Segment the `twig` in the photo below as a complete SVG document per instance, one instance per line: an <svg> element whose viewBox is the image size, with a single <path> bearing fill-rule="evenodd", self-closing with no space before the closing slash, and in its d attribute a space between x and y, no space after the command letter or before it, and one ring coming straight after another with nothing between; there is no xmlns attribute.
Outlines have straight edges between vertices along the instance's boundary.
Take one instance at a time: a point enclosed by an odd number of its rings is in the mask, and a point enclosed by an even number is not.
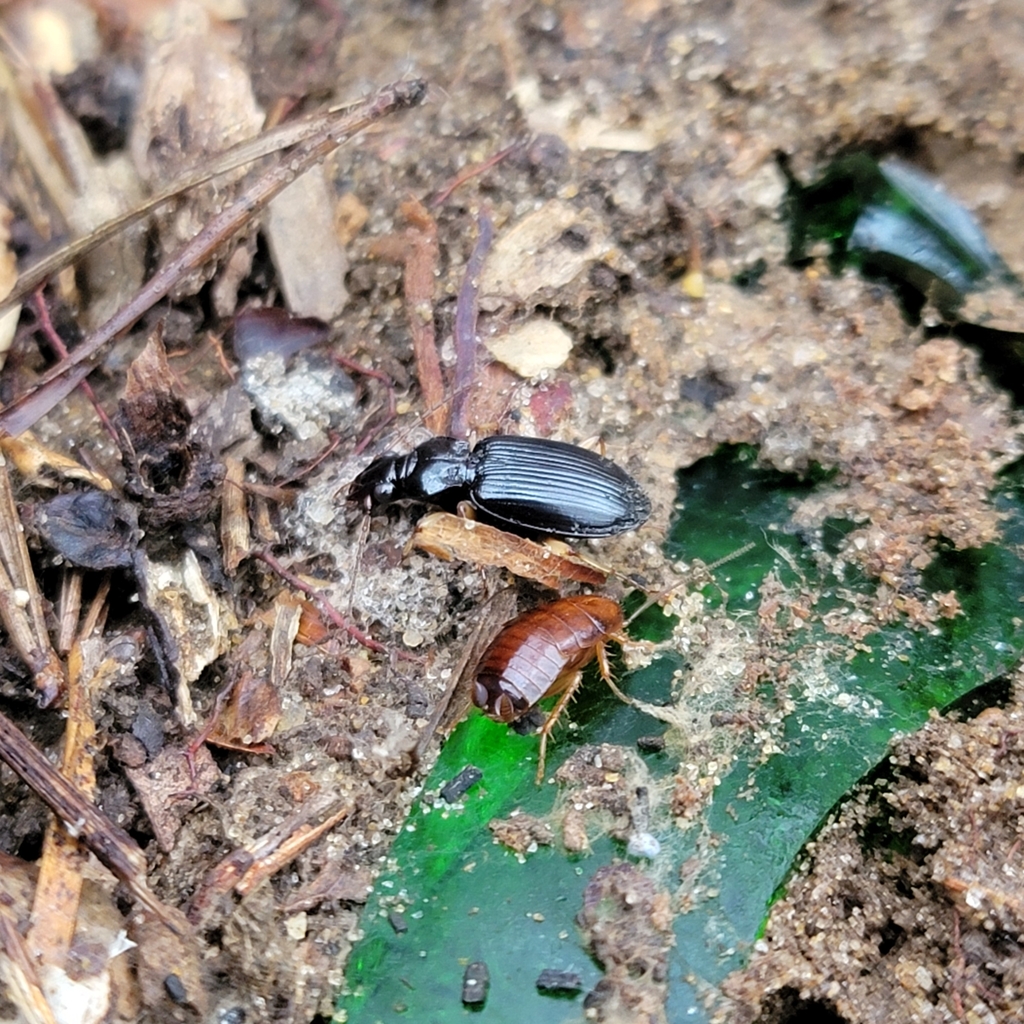
<svg viewBox="0 0 1024 1024"><path fill-rule="evenodd" d="M51 819L47 826L34 896L28 939L30 947L39 961L62 967L73 942L83 881L83 868L87 860L87 852L62 823ZM93 696L108 677L117 671L117 663L108 657L98 665L87 657L88 650L79 642L72 647L68 660L68 685L67 718L60 771L87 801L92 801L96 782L92 753L96 729L93 717ZM93 641L91 651L97 650L98 641Z"/></svg>
<svg viewBox="0 0 1024 1024"><path fill-rule="evenodd" d="M299 854L351 814L355 804L350 798L338 797L333 802L334 809L318 825L311 825L305 820L316 808L298 812L255 843L254 861L235 885L235 891L244 898L263 882L295 860Z"/></svg>
<svg viewBox="0 0 1024 1024"><path fill-rule="evenodd" d="M455 437L464 438L467 433L467 408L476 369L478 298L479 279L482 272L484 261L493 241L493 224L487 210L483 207L478 216L478 238L467 264L456 307L454 329L456 363L454 387L455 391L451 421L451 432Z"/></svg>
<svg viewBox="0 0 1024 1024"><path fill-rule="evenodd" d="M43 375L34 387L0 412L0 430L16 435L27 429L68 395L97 365L101 352L110 341L128 329L149 309L169 292L180 278L205 264L216 251L300 174L323 159L342 143L364 128L395 111L419 104L426 94L426 83L420 80L392 84L296 146L294 150L244 191L241 195L163 265L129 302L82 342L69 357Z"/></svg>
<svg viewBox="0 0 1024 1024"><path fill-rule="evenodd" d="M188 919L198 927L208 928L223 912L224 897L231 892L244 897L274 874L296 858L300 853L350 814L355 804L350 798L326 796L301 808L279 825L230 853L209 870L192 898L188 911ZM322 816L323 820L313 826L309 820Z"/></svg>
<svg viewBox="0 0 1024 1024"><path fill-rule="evenodd" d="M220 534L224 570L229 577L233 577L242 561L248 557L251 545L251 536L246 495L244 485L245 465L242 460L229 456L224 456L225 474L222 492Z"/></svg>
<svg viewBox="0 0 1024 1024"><path fill-rule="evenodd" d="M461 172L443 189L435 195L431 202L431 206L440 206L448 199L455 190L467 181L495 166L513 152L522 147L523 143L514 143L483 161L472 165L466 168Z"/></svg>
<svg viewBox="0 0 1024 1024"><path fill-rule="evenodd" d="M256 551L255 556L265 563L269 568L293 587L311 598L336 627L346 632L362 645L378 653L387 653L387 648L364 633L356 626L346 621L325 597L293 573L283 567L278 560L265 551Z"/></svg>
<svg viewBox="0 0 1024 1024"><path fill-rule="evenodd" d="M960 915L958 910L954 905L953 910L952 949L954 954L953 961L950 967L952 990L951 995L954 1011L958 1020L962 1022L966 1019L963 1006L962 995L963 977L966 964L961 945L960 934Z"/></svg>
<svg viewBox="0 0 1024 1024"><path fill-rule="evenodd" d="M131 837L111 821L52 766L46 756L33 745L7 717L0 712L0 758L43 800L65 825L71 834L82 841L113 874L129 888L135 898L176 934L182 935L182 925L177 912L161 903L148 887L146 880L146 860L143 852Z"/></svg>
<svg viewBox="0 0 1024 1024"><path fill-rule="evenodd" d="M17 652L33 674L38 698L42 706L50 705L64 689L65 681L62 665L52 647L46 626L41 597L36 583L24 534L16 507L4 455L0 452L0 618Z"/></svg>
<svg viewBox="0 0 1024 1024"><path fill-rule="evenodd" d="M367 431L354 448L353 455L359 455L379 433L386 426L395 418L397 408L394 382L390 376L382 371L367 367L342 355L335 354L333 358L341 367L352 373L366 376L379 381L385 386L387 397L387 411L380 421Z"/></svg>
<svg viewBox="0 0 1024 1024"><path fill-rule="evenodd" d="M433 434L444 434L448 420L448 407L445 397L445 385L436 344L433 300L435 277L439 259L436 222L419 200L410 198L399 209L410 225L403 234L380 239L371 247L371 254L403 265L403 291L418 376L426 410L423 421Z"/></svg>
<svg viewBox="0 0 1024 1024"><path fill-rule="evenodd" d="M143 219L161 206L203 183L276 152L300 144L355 113L373 100L363 100L317 112L307 117L283 124L244 141L219 154L204 159L202 166L190 168L177 177L170 185L138 206L102 224L83 237L63 245L60 249L35 263L20 274L13 289L0 303L0 313L22 301L47 279L81 259L112 237ZM416 81L399 85L414 86ZM387 86L380 94L395 86Z"/></svg>
<svg viewBox="0 0 1024 1024"><path fill-rule="evenodd" d="M514 613L515 605L515 592L507 588L500 591L484 603L483 613L477 616L473 632L453 673L448 686L436 705L430 719L422 731L412 754L413 765L419 765L436 733L440 731L446 735L468 713L470 702L469 672L475 667L487 644L491 642L499 625L508 622Z"/></svg>
<svg viewBox="0 0 1024 1024"><path fill-rule="evenodd" d="M56 356L63 360L67 359L69 354L66 345L54 326L46 304L42 284L33 292L32 300L39 327ZM81 390L93 406L99 419L117 447L120 442L119 436L88 381L82 381Z"/></svg>

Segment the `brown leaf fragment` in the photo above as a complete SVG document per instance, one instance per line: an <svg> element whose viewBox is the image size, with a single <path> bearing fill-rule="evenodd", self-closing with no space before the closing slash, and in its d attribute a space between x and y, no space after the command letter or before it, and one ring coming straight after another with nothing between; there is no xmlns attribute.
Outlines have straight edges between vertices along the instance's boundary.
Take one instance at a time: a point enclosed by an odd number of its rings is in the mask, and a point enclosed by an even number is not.
<svg viewBox="0 0 1024 1024"><path fill-rule="evenodd" d="M320 791L320 786L315 780L312 774L306 771L291 771L281 781L278 791L297 804L302 803Z"/></svg>
<svg viewBox="0 0 1024 1024"><path fill-rule="evenodd" d="M273 750L262 743L274 732L281 713L281 702L272 675L270 652L266 631L259 629L246 631L240 644L230 651L225 684L218 695L214 709L200 739L192 743L209 742L224 748L268 754Z"/></svg>
<svg viewBox="0 0 1024 1024"><path fill-rule="evenodd" d="M330 862L312 879L301 888L280 908L282 913L289 914L312 909L327 901L333 901L364 904L372 891L374 874L366 867L347 865L342 859Z"/></svg>
<svg viewBox="0 0 1024 1024"><path fill-rule="evenodd" d="M203 795L211 791L221 780L221 773L207 748L201 745L187 756L184 748L167 746L152 761L138 768L125 767L125 773L138 794L159 845L164 851L169 852L173 849L185 816L198 805Z"/></svg>
<svg viewBox="0 0 1024 1024"><path fill-rule="evenodd" d="M159 329L129 369L118 415L118 424L126 473L125 493L140 503L140 520L149 528L159 528L182 522L194 522L203 518L211 507L224 469L193 437L191 415L168 364Z"/></svg>
<svg viewBox="0 0 1024 1024"><path fill-rule="evenodd" d="M331 636L331 631L316 605L309 601L300 601L301 613L298 630L296 636L296 641L305 645L314 646L324 643Z"/></svg>
<svg viewBox="0 0 1024 1024"><path fill-rule="evenodd" d="M233 687L228 701L207 737L207 741L215 745L235 750L257 750L273 733L280 719L282 707L278 690L271 681L246 671L242 673Z"/></svg>
<svg viewBox="0 0 1024 1024"><path fill-rule="evenodd" d="M478 565L501 566L518 576L536 581L557 590L570 580L598 587L607 581L607 575L572 552L558 553L553 547L511 534L489 525L445 512L435 512L420 518L411 542L413 546L445 560L457 559Z"/></svg>

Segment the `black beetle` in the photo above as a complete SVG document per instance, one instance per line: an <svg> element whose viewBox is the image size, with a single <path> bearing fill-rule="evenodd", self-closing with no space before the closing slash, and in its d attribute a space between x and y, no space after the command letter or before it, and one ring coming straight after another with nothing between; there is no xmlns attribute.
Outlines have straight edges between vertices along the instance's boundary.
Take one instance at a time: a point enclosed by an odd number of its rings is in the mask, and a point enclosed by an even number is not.
<svg viewBox="0 0 1024 1024"><path fill-rule="evenodd" d="M405 455L389 455L378 458L352 482L347 497L368 509L401 500L423 501L454 512L460 502L467 501L481 514L481 518L521 534L582 538L604 537L635 529L645 522L652 511L649 499L632 477L610 460L578 446L548 439L513 436L490 436L479 441L473 449L466 441L448 437L433 437Z"/></svg>

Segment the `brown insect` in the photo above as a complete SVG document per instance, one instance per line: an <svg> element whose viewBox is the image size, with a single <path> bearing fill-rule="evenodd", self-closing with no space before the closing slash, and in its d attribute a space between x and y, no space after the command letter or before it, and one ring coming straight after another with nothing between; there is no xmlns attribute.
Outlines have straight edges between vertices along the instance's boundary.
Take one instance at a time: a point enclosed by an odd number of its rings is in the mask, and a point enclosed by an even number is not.
<svg viewBox="0 0 1024 1024"><path fill-rule="evenodd" d="M472 685L472 699L491 719L507 723L520 719L544 697L561 694L542 727L537 782L543 781L547 739L557 720L579 685L582 669L596 657L602 678L621 699L630 702L613 683L606 648L608 641L629 642L622 631L624 624L622 611L617 602L602 596L575 596L561 599L521 615L505 626L483 654Z"/></svg>

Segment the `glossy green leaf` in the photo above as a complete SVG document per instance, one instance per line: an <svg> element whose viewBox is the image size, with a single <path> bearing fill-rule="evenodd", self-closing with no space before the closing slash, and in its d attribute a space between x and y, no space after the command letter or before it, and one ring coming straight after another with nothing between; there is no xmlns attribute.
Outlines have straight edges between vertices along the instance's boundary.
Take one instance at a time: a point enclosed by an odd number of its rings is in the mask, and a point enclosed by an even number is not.
<svg viewBox="0 0 1024 1024"><path fill-rule="evenodd" d="M836 272L850 261L871 276L881 276L893 282L911 307L928 297L944 314L959 308L968 292L996 282L1017 283L973 216L929 175L892 157L877 162L863 152L844 156L833 162L818 181L804 187L790 175L788 206L791 228L790 260L797 263L804 258L808 242L822 239L830 244L832 269Z"/></svg>
<svg viewBox="0 0 1024 1024"><path fill-rule="evenodd" d="M1024 648L1024 632L1015 595L1024 593L1024 565L1013 552L1024 540L1021 483L1011 478L997 499L1007 512L1005 544L982 551L943 552L923 581L926 591L955 589L966 613L930 632L892 624L871 637L861 652L838 648L824 666L829 688L804 689L799 663L787 687L793 707L777 740L781 752L762 762L754 749L741 755L718 787L702 822L683 832L664 822L657 833L663 848L652 869L670 887L684 863L700 858L692 911L677 917L671 973L669 1021L706 1020L700 993L742 964L799 851L844 794L883 758L894 733L920 727L932 708L945 706L1008 668ZM346 974L350 991L339 1004L354 1024L401 1020L441 1024L473 1015L459 1000L464 964L482 958L490 966L491 986L484 1017L493 1022L552 1024L582 1019L582 996L556 998L538 993L534 982L543 968L576 970L587 992L601 975L581 945L574 921L587 880L603 863L626 856L623 844L600 839L588 857L571 857L553 846L519 859L492 841L486 822L517 809L540 816L550 813L557 796L552 785L533 786L537 737L520 737L474 713L450 738L393 852L364 918L365 938L356 946ZM735 555L714 571L715 584L705 589L706 606L734 615L748 614L759 606L758 588L769 571L789 586L801 578L815 585L820 595L816 612L842 607L850 590L870 591L871 581L822 579L820 550L835 550L847 524L829 523L820 536L809 537L790 526L790 503L824 484L759 469L754 451L732 449L705 460L680 475L680 514L668 546L671 557L712 563ZM548 772L583 741L632 744L638 736L663 731L666 726L617 701L597 679L584 684L572 710L574 728L556 733ZM672 673L683 665L682 655L670 656L620 681L626 691L655 705L671 699ZM471 762L485 777L454 809L435 800L443 783ZM644 755L652 774L666 776L677 768L671 756ZM401 907L408 931L396 935L385 914ZM656 612L630 630L651 633L659 626ZM807 627L807 640L823 628L813 618Z"/></svg>
<svg viewBox="0 0 1024 1024"><path fill-rule="evenodd" d="M700 983L715 983L743 964L776 890L783 884L797 854L835 804L884 757L894 733L919 729L932 709L944 707L1012 666L1024 648L1024 630L1018 601L1007 596L1024 594L1024 565L1013 551L1024 539L1024 514L1019 483L1011 479L997 500L1007 513L1005 544L978 551L944 552L929 570L922 585L929 591L956 589L965 613L930 632L894 625L877 632L850 661L845 651L830 659L826 670L836 689L828 700L801 694L798 679L792 693L796 707L786 722L781 752L758 766L741 760L717 789L705 823L719 843L699 881L717 892L676 921L678 971L669 999L670 1021L703 1020ZM684 475L680 498L686 527L673 533L671 552L680 557L704 557L719 550L693 531L693 506L708 493L752 494L762 498L741 509L731 506L732 519L770 532L773 548L786 550L795 564L810 575L813 561L799 535L785 532L784 520L776 516L780 502L804 489L775 474L744 468L744 454L729 461L723 456L703 462ZM772 567L772 548L756 548L726 582L732 607L747 600L755 580ZM863 712L853 714L834 698L841 693ZM698 855L696 840L682 849L683 858Z"/></svg>

